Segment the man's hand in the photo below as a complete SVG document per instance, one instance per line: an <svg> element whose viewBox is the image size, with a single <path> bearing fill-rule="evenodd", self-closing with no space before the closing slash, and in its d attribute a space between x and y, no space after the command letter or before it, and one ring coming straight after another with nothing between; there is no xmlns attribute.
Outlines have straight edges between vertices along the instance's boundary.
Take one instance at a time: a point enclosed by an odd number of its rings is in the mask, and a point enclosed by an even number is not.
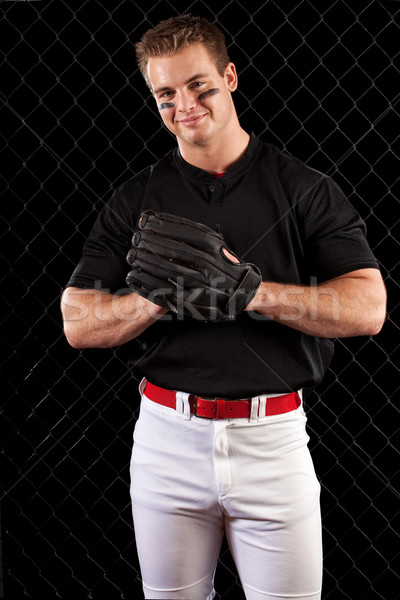
<svg viewBox="0 0 400 600"><path fill-rule="evenodd" d="M226 321L234 319L252 300L261 282L261 273L255 265L243 262L229 249L222 235L202 224L169 214L143 211L139 223L139 230L133 236L131 249L126 259L132 268L127 277L127 284L137 293L158 305L169 309L176 313L187 315L199 320L212 321Z"/></svg>

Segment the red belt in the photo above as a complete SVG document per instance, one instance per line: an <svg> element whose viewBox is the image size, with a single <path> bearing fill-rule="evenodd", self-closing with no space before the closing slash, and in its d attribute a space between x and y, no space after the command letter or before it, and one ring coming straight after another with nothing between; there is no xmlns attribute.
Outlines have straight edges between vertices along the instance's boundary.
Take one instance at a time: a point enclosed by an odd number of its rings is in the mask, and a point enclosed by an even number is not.
<svg viewBox="0 0 400 600"><path fill-rule="evenodd" d="M249 418L251 413L252 399L229 400L220 398L210 399L203 398L189 394L189 402L194 415L200 417L211 419L242 418ZM288 394L267 398L265 408L265 416L269 416L281 414L295 410L300 406L301 402L298 392L294 392ZM176 392L171 390L164 389L147 382L144 391L147 398L154 402L171 408L176 409Z"/></svg>

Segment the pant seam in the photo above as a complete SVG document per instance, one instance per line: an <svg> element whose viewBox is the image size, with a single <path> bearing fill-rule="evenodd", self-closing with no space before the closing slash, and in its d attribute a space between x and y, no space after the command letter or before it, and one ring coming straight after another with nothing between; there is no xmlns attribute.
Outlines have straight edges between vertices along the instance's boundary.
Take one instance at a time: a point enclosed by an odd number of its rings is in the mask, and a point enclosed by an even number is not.
<svg viewBox="0 0 400 600"><path fill-rule="evenodd" d="M292 595L290 594L276 594L263 591L256 588L248 584L242 583L243 587L256 592L267 597L276 598L300 599L312 597L321 594L321 588L311 593L299 594Z"/></svg>
<svg viewBox="0 0 400 600"><path fill-rule="evenodd" d="M188 586L179 587L171 588L158 588L152 587L148 585L143 581L143 586L147 589L151 591L158 592L167 593L174 592L178 592L186 590L189 590L194 587L206 580L209 579L210 575L206 575L206 576ZM212 586L210 594L213 588ZM212 580L212 575L211 578Z"/></svg>

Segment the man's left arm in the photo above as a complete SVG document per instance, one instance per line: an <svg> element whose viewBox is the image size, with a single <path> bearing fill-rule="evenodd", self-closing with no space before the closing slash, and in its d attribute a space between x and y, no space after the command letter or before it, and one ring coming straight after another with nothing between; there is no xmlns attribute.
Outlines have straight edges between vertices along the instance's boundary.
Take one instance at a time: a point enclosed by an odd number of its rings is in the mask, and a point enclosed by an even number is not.
<svg viewBox="0 0 400 600"><path fill-rule="evenodd" d="M380 271L373 268L366 268L350 272L316 286L307 286L262 282L252 300L244 310L255 311L285 325L310 335L330 338L375 335L381 330L386 317L386 290Z"/></svg>

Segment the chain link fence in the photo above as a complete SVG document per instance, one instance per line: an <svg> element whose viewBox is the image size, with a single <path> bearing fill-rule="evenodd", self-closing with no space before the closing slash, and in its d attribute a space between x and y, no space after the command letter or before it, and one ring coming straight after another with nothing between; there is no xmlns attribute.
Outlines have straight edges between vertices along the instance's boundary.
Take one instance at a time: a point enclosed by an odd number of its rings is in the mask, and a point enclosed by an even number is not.
<svg viewBox="0 0 400 600"><path fill-rule="evenodd" d="M3 54L0 70L2 151L1 168L2 204L2 346L5 352L2 364L2 534L4 567L0 595L8 600L60 598L65 599L142 598L129 499L129 464L133 429L138 409L137 383L125 367L124 349L74 351L64 340L59 308L60 294L80 255L82 245L99 210L119 185L167 151L175 142L161 126L155 105L137 70L132 45L146 29L166 17L189 12L214 19L226 34L230 55L239 70L239 89L234 96L243 127L335 178L366 221L370 243L381 264L389 295L389 317L380 335L336 341L336 355L323 384L307 398L311 450L322 488L325 567L323 597L330 600L400 599L399 404L399 308L400 2L393 0L338 0L327 3L309 0L146 2L93 0L79 1L1 1L0 41ZM217 571L216 586L221 598L243 598L236 571L225 542Z"/></svg>

